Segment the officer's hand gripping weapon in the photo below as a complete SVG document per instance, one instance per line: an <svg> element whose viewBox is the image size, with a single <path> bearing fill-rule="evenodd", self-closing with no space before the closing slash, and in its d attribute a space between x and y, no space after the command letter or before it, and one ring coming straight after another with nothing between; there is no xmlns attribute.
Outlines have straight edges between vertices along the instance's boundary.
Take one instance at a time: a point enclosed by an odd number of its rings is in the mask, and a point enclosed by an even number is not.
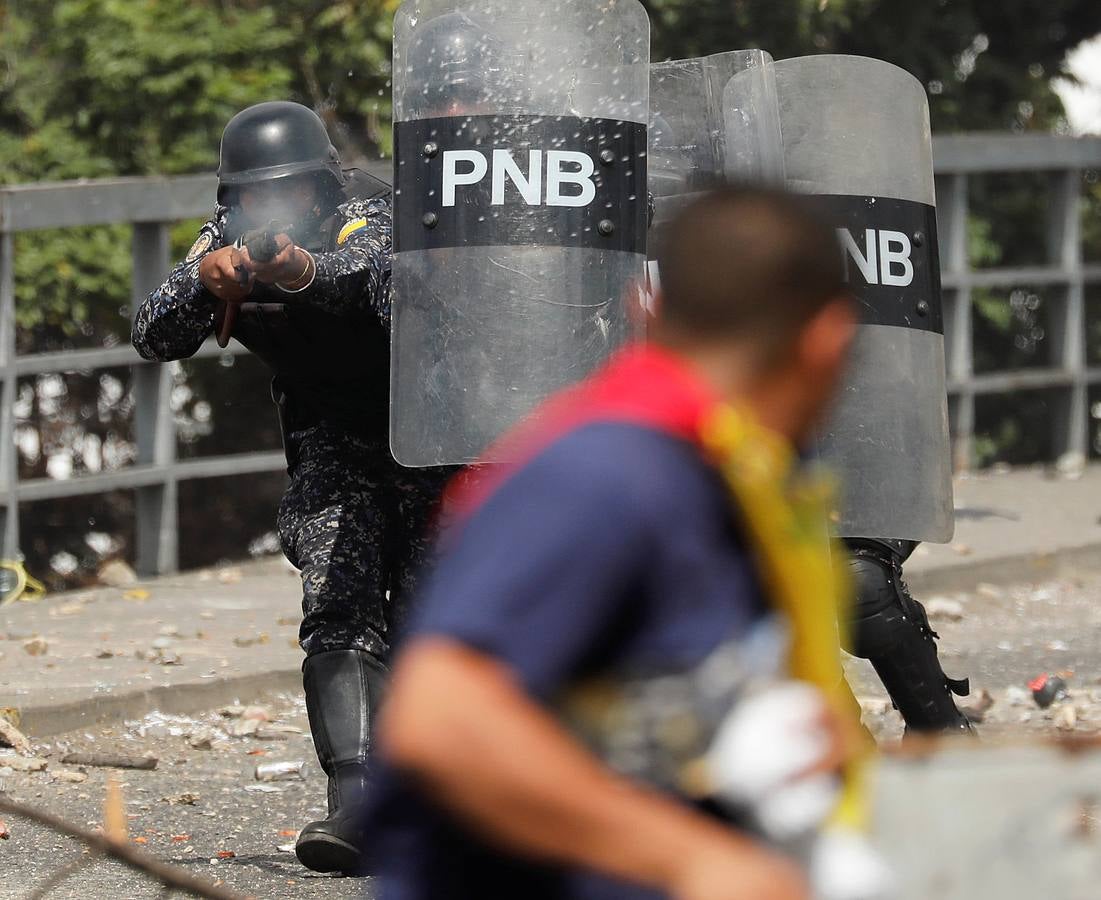
<svg viewBox="0 0 1101 900"><path fill-rule="evenodd" d="M289 233L293 227L273 220L263 227L247 231L234 244L239 249L247 249L250 259L264 263L270 262L281 250L275 235ZM220 348L226 347L234 329L239 311L239 303L220 299L216 313L215 322L216 339ZM242 286L247 285L250 274L245 266L239 264L235 269L238 281Z"/></svg>

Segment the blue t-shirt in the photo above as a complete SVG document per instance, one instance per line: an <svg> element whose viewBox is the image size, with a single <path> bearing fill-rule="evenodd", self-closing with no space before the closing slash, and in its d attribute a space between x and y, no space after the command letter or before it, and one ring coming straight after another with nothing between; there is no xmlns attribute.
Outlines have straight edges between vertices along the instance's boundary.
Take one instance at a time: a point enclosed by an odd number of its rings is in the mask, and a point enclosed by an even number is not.
<svg viewBox="0 0 1101 900"><path fill-rule="evenodd" d="M595 678L630 685L631 699L645 706L650 679L661 678L663 697L676 697L676 675L688 677L724 647L746 646L771 621L723 481L692 444L644 426L598 422L581 427L558 439L510 476L463 526L429 580L412 629L412 636L444 636L461 642L505 664L531 696L557 714L572 690ZM512 859L472 837L381 763L372 812L376 865L384 900L428 900L432 898L643 898L657 895L591 874Z"/></svg>

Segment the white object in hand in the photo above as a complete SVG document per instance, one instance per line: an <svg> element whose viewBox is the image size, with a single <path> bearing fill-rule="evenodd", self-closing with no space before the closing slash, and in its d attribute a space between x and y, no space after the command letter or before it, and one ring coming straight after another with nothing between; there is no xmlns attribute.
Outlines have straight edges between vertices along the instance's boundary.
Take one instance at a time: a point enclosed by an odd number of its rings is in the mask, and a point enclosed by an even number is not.
<svg viewBox="0 0 1101 900"><path fill-rule="evenodd" d="M837 803L841 780L833 773L806 774L830 753L832 736L825 722L827 706L822 694L810 684L792 681L780 683L742 699L720 727L707 758L707 766L717 799L734 807L749 808L768 837L782 842L808 833L823 824Z"/></svg>

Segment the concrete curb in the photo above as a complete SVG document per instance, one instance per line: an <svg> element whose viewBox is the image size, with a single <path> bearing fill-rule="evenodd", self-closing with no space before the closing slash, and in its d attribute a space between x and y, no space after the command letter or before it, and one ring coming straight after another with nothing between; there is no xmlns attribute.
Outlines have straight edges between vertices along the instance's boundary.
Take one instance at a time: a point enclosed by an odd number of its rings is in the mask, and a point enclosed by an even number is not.
<svg viewBox="0 0 1101 900"><path fill-rule="evenodd" d="M233 702L238 699L251 699L264 692L277 691L300 692L302 688L301 670L296 668L172 685L168 685L116 694L106 694L62 704L21 708L21 729L35 740L70 731L102 724L116 724L126 720L140 718L155 710L176 715L186 715Z"/></svg>
<svg viewBox="0 0 1101 900"><path fill-rule="evenodd" d="M906 572L906 581L917 596L972 590L980 583L990 583L998 585L1046 580L1069 576L1077 572L1101 569L1101 542L1086 545L972 561L962 561L958 564L941 566L927 571Z"/></svg>
<svg viewBox="0 0 1101 900"><path fill-rule="evenodd" d="M273 691L301 692L301 671L297 666L293 668L127 691L122 693L97 695L65 703L21 708L21 729L38 739L82 728L140 718L155 710L177 715L186 715ZM970 561L964 560L952 565L941 565L926 571L907 572L906 579L917 597L927 599L930 595L972 590L980 583L1006 584L1054 579L1083 571L1101 569L1101 542L1041 552Z"/></svg>

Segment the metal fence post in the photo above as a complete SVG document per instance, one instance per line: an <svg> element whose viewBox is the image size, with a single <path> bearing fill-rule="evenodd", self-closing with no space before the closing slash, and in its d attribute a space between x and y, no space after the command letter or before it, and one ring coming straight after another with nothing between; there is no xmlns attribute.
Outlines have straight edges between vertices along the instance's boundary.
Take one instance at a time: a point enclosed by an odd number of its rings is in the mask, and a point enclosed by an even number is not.
<svg viewBox="0 0 1101 900"><path fill-rule="evenodd" d="M968 233L969 199L967 174L957 173L946 177L938 187L938 214L942 267L945 279L951 287L946 318L947 332L946 352L949 382L955 387L955 396L950 408L952 429L954 436L953 465L956 472L967 471L973 464L973 439L975 423L975 393L973 389L972 306Z"/></svg>
<svg viewBox="0 0 1101 900"><path fill-rule="evenodd" d="M16 348L14 258L14 234L0 231L0 371L3 380L0 389L0 491L3 495L5 507L1 525L0 548L5 558L13 558L18 554L19 546L18 471L17 449L15 443L14 412L17 384L17 375L15 365Z"/></svg>
<svg viewBox="0 0 1101 900"><path fill-rule="evenodd" d="M1048 262L1063 270L1067 279L1063 302L1057 305L1052 321L1053 363L1070 376L1070 384L1061 390L1053 421L1053 450L1056 456L1069 453L1086 455L1088 445L1088 375L1085 356L1085 300L1080 211L1082 173L1076 168L1053 173L1051 181L1052 202L1048 205L1049 215L1047 224Z"/></svg>
<svg viewBox="0 0 1101 900"><path fill-rule="evenodd" d="M133 371L133 389L135 401L135 435L138 463L165 468L163 479L157 483L136 489L136 568L142 575L158 575L176 571L178 564L178 519L177 482L172 466L176 458L176 435L171 403L172 367L168 365L137 366ZM134 224L132 248L133 266L131 309L132 316L151 291L159 285L169 266L169 226L165 223Z"/></svg>

